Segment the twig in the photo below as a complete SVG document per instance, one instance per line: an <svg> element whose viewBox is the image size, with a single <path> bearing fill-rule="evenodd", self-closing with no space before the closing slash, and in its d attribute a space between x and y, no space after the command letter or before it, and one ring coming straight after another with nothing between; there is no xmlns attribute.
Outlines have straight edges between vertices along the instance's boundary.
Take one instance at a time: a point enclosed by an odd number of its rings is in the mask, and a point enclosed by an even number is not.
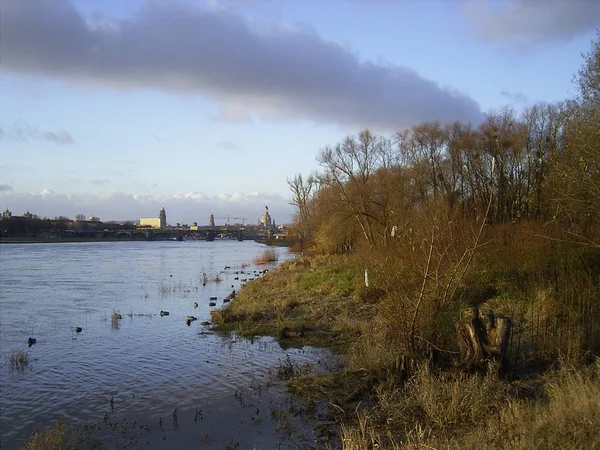
<svg viewBox="0 0 600 450"><path fill-rule="evenodd" d="M411 326L410 340L411 350L413 351L415 350L414 346L415 328L416 320L418 315L419 309L424 297L424 293L429 273L430 264L432 256L434 245L435 229L435 225L432 229L432 234L430 246L429 253L422 284L419 296L417 303L415 307L415 311L412 319Z"/></svg>
<svg viewBox="0 0 600 450"><path fill-rule="evenodd" d="M447 350L442 349L438 347L429 341L428 341L420 336L416 335L415 337L416 337L429 345L435 349L441 352L453 354L460 354L460 352L453 351Z"/></svg>

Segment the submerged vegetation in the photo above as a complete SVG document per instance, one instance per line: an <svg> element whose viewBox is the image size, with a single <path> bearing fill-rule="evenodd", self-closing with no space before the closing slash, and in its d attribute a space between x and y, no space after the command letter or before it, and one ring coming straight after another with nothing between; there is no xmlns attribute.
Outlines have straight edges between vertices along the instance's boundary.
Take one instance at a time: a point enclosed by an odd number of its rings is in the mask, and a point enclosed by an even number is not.
<svg viewBox="0 0 600 450"><path fill-rule="evenodd" d="M288 387L311 402L326 401L337 424L343 449L408 448L593 448L600 446L597 434L600 424L600 127L600 34L576 79L579 96L557 104L532 105L519 116L509 108L490 113L481 125L424 123L386 138L365 130L319 152L321 172L288 180L297 212L292 232L296 247L306 255L282 264L277 270L245 286L229 307L212 312L214 324L248 335L271 334L284 341L332 346L346 355L346 368L328 375L294 374ZM463 311L473 308L507 319L512 328L501 357L483 358L468 371L459 364L465 352L456 328Z"/></svg>
<svg viewBox="0 0 600 450"><path fill-rule="evenodd" d="M11 353L9 360L9 366L11 370L16 371L24 371L29 365L30 359L28 353L22 350L16 350Z"/></svg>

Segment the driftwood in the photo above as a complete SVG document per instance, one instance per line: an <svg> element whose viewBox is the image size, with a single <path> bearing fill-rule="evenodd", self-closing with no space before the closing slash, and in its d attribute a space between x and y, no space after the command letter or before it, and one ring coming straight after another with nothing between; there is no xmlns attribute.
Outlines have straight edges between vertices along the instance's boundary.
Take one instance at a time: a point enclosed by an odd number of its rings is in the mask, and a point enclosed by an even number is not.
<svg viewBox="0 0 600 450"><path fill-rule="evenodd" d="M496 363L497 367L501 368L506 361L506 352L509 341L511 329L511 318L499 315L495 316L493 310L483 311L478 308L462 310L460 320L456 325L459 346L461 350L461 366L469 370L476 368L487 370L490 362Z"/></svg>

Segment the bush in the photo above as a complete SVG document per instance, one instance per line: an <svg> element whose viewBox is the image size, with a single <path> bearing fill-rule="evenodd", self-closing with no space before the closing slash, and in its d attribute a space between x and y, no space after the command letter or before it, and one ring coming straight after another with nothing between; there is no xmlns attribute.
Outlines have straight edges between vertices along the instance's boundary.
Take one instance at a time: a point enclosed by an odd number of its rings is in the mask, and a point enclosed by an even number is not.
<svg viewBox="0 0 600 450"><path fill-rule="evenodd" d="M270 262L273 262L278 261L279 257L278 252L274 249L266 249L260 255L255 258L254 258L253 262L255 265L259 265L266 264Z"/></svg>

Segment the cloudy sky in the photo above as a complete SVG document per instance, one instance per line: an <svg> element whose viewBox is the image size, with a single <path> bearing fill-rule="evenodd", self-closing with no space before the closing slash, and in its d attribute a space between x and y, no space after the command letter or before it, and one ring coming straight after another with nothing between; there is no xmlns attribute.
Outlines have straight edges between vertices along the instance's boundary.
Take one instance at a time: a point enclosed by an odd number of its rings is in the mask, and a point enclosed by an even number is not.
<svg viewBox="0 0 600 450"><path fill-rule="evenodd" d="M289 222L292 215L286 178L318 169L315 158L320 148L367 127L386 134L426 120L479 122L485 113L510 104L518 111L532 103L557 101L574 96L572 80L600 24L600 2L587 0L27 0L2 0L0 7L0 207L19 215L28 210L41 216L97 215L103 220L124 220L157 215L161 204L167 209L168 222L206 223L212 210L217 217L244 217L256 223L266 203L277 223Z"/></svg>

